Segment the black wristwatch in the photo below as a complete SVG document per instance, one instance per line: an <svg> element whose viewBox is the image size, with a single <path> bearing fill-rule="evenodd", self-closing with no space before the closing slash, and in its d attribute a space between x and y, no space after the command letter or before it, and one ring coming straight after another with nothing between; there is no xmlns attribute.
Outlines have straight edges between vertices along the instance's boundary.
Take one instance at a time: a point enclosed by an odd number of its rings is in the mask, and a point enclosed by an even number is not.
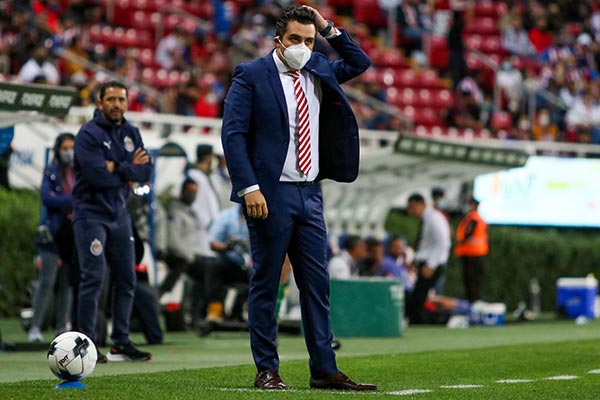
<svg viewBox="0 0 600 400"><path fill-rule="evenodd" d="M327 26L321 30L319 32L320 35L324 37L325 37L330 33L334 26L334 24L332 21L328 20L327 21Z"/></svg>

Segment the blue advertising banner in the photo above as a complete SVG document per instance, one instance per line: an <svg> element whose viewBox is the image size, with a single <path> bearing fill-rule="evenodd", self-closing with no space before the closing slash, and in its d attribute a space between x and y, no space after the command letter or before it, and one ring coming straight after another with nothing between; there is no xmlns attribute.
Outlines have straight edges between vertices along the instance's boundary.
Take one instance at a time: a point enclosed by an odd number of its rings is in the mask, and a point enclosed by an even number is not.
<svg viewBox="0 0 600 400"><path fill-rule="evenodd" d="M14 134L14 127L10 127L0 128L0 153L1 155L10 144L13 138Z"/></svg>

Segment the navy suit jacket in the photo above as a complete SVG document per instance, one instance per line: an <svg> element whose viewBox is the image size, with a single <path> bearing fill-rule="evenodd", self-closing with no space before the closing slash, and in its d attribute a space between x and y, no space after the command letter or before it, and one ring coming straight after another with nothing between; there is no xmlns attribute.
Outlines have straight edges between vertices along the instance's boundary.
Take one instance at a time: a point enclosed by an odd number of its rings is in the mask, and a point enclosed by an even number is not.
<svg viewBox="0 0 600 400"><path fill-rule="evenodd" d="M236 66L232 83L225 100L222 134L222 143L233 187L231 200L237 202L243 201L236 195L240 190L258 184L267 201L280 179L289 143L289 122L284 92L272 54L265 57ZM344 30L340 35L327 41L340 54L340 59L330 62L324 55L314 52L303 70L315 75L320 80L322 95L319 122L319 148L320 160L318 180L331 179L341 182L353 182L358 175L359 153L359 140L357 123L349 102L340 85L364 72L371 64L370 59Z"/></svg>

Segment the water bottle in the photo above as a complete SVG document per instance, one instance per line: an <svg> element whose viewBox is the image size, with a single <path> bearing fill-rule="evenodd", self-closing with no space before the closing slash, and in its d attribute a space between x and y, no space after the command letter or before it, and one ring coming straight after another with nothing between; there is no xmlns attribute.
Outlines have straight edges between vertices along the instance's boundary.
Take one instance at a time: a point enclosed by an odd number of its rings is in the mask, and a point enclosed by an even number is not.
<svg viewBox="0 0 600 400"><path fill-rule="evenodd" d="M541 289L537 278L530 278L529 289L530 311L535 315L539 314L541 310Z"/></svg>

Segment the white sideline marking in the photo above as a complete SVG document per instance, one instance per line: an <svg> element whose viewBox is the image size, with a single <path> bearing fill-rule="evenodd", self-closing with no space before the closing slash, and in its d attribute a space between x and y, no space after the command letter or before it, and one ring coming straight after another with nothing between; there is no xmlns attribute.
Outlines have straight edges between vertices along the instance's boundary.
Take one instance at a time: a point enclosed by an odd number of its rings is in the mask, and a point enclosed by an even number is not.
<svg viewBox="0 0 600 400"><path fill-rule="evenodd" d="M422 389L409 389L407 390L395 391L383 393L382 394L396 395L400 396L416 394L425 393L429 393L433 391L434 390Z"/></svg>
<svg viewBox="0 0 600 400"><path fill-rule="evenodd" d="M504 379L500 380L497 380L496 383L506 383L510 384L515 383L522 383L533 382L536 380L530 379Z"/></svg>
<svg viewBox="0 0 600 400"><path fill-rule="evenodd" d="M600 374L600 369L596 369L588 371L589 374Z"/></svg>
<svg viewBox="0 0 600 400"><path fill-rule="evenodd" d="M545 378L547 380L571 380L576 379L579 377L572 375L558 375L560 376L556 376Z"/></svg>
<svg viewBox="0 0 600 400"><path fill-rule="evenodd" d="M440 386L440 388L451 389L459 389L478 388L483 387L483 385L467 384L461 384L457 385L448 385Z"/></svg>

